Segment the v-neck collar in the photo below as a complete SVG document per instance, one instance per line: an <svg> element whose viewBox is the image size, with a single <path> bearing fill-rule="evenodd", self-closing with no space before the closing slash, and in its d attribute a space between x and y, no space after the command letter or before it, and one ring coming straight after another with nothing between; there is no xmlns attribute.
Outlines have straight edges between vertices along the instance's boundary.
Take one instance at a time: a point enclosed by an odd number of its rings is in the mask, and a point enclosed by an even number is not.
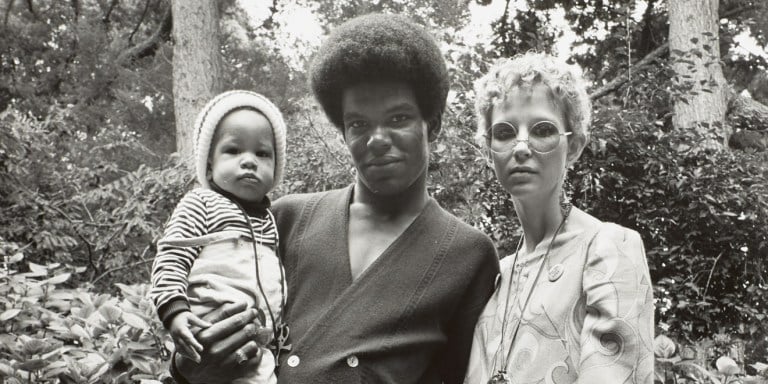
<svg viewBox="0 0 768 384"><path fill-rule="evenodd" d="M351 267L351 256L349 246L349 238L350 208L354 191L354 184L351 184L345 192L345 197L341 208L342 212L342 227L343 237L342 252L337 253L343 260L339 260L345 272L344 276L347 290L356 283L363 280L375 270L380 268L379 265L393 253L401 243L405 241L411 236L412 230L424 218L427 211L437 204L431 196L428 196L427 201L422 209L409 225L377 256L375 260L363 270L357 278L353 278Z"/></svg>

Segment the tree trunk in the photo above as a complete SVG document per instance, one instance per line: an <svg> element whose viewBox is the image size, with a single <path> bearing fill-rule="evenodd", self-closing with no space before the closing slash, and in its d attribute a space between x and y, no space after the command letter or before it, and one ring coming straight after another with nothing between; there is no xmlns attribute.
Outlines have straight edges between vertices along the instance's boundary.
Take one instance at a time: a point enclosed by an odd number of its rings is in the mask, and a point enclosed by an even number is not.
<svg viewBox="0 0 768 384"><path fill-rule="evenodd" d="M669 14L669 37L670 55L675 76L672 92L674 103L673 125L679 129L698 127L704 128L715 125L720 136L727 141L727 133L724 121L727 105L727 85L723 75L719 54L718 15L719 0L670 0L668 4Z"/></svg>
<svg viewBox="0 0 768 384"><path fill-rule="evenodd" d="M219 12L216 1L202 0L172 0L174 50L173 55L173 91L176 128L176 148L182 161L187 164L193 164L192 158L193 154L194 121L198 112L212 96L221 91L221 73L219 31Z"/></svg>

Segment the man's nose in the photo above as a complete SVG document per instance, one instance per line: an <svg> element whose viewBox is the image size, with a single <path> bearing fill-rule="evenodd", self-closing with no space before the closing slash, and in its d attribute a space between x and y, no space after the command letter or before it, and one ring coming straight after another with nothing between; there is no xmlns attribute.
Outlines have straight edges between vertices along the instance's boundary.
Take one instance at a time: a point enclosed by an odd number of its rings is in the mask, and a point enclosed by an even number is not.
<svg viewBox="0 0 768 384"><path fill-rule="evenodd" d="M385 153L388 151L392 144L389 130L385 127L379 125L372 131L367 143L368 148L373 151L377 155Z"/></svg>

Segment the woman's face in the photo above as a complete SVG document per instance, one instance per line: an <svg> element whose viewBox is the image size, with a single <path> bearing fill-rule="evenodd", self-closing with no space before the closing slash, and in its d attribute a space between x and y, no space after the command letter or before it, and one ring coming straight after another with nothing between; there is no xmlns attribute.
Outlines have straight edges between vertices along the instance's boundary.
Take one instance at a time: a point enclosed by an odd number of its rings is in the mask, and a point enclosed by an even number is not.
<svg viewBox="0 0 768 384"><path fill-rule="evenodd" d="M570 158L568 140L565 136L555 136L566 132L564 115L549 94L548 87L541 85L530 88L516 88L509 92L507 98L493 107L491 117L491 126L503 123L497 126L507 130L493 129L490 135L491 156L497 177L504 189L517 198L523 199L534 197L551 196L560 192L567 162ZM525 140L548 137L558 143L545 153L534 151L528 141L515 141L515 130L517 140ZM496 134L492 132L507 132L504 134Z"/></svg>
<svg viewBox="0 0 768 384"><path fill-rule="evenodd" d="M401 82L367 82L352 86L344 90L342 97L343 127L344 137L360 180L369 190L377 194L388 195L401 193L412 187L417 180L425 178L429 156L429 136L426 122L421 113L414 93L410 86Z"/></svg>

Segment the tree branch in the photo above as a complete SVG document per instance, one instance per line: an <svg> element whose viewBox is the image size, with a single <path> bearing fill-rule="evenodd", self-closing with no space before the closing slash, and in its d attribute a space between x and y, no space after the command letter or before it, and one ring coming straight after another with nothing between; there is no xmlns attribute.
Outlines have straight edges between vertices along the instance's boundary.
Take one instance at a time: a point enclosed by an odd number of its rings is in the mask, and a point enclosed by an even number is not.
<svg viewBox="0 0 768 384"><path fill-rule="evenodd" d="M315 135L324 145L328 151L329 154L344 168L348 167L348 164L338 157L335 152L331 149L330 145L326 142L322 135L317 129L314 125L313 121L307 112L305 116L309 124L310 128Z"/></svg>
<svg viewBox="0 0 768 384"><path fill-rule="evenodd" d="M133 263L113 268L106 271L101 274L92 280L91 283L95 284L98 281L110 274L114 272L134 267L136 266L153 262L154 257L146 258L143 257L151 246L147 246L142 254L141 260Z"/></svg>
<svg viewBox="0 0 768 384"><path fill-rule="evenodd" d="M119 0L112 0L107 10L102 18L102 22L105 26L110 24L110 20L111 14L116 6Z"/></svg>
<svg viewBox="0 0 768 384"><path fill-rule="evenodd" d="M7 27L8 22L10 14L11 11L14 4L15 0L9 0L6 10L4 18L4 28Z"/></svg>
<svg viewBox="0 0 768 384"><path fill-rule="evenodd" d="M590 99L594 101L614 91L629 81L629 78L625 76L619 76L603 86L599 88L589 95ZM665 43L655 49L639 61L632 65L633 69L636 71L640 70L649 65L660 56L667 52L669 45L666 41Z"/></svg>
<svg viewBox="0 0 768 384"><path fill-rule="evenodd" d="M277 12L277 8L278 2L277 0L272 0L272 4L269 8L270 13L267 19L263 22L261 27L265 29L269 29L271 30L274 26L274 17Z"/></svg>
<svg viewBox="0 0 768 384"><path fill-rule="evenodd" d="M75 18L76 21L79 18L80 14L80 4L79 0L71 0L71 4L74 12Z"/></svg>
<svg viewBox="0 0 768 384"><path fill-rule="evenodd" d="M135 27L130 34L128 39L129 43L132 43L132 40L135 34L136 33L143 22L148 11L149 6L151 0L148 0L145 2L145 6L141 16L138 22Z"/></svg>
<svg viewBox="0 0 768 384"><path fill-rule="evenodd" d="M26 3L27 3L27 7L29 11L32 15L35 20L35 21L39 21L39 17L35 10L34 9L33 5L32 0L27 0Z"/></svg>
<svg viewBox="0 0 768 384"><path fill-rule="evenodd" d="M599 88L589 95L590 99L594 101L616 90L630 80L624 76L620 76ZM649 65L656 59L668 51L669 43L665 42L649 53L639 61L632 65L632 69L636 71L640 70ZM736 6L720 13L720 18L728 18L736 16L745 12L753 11L759 9L759 7L755 5L744 5L740 6Z"/></svg>
<svg viewBox="0 0 768 384"><path fill-rule="evenodd" d="M117 61L118 65L123 65L133 60L150 55L157 49L159 43L170 38L172 27L172 14L171 7L169 4L164 13L162 21L155 32L146 40L128 49L118 56Z"/></svg>

